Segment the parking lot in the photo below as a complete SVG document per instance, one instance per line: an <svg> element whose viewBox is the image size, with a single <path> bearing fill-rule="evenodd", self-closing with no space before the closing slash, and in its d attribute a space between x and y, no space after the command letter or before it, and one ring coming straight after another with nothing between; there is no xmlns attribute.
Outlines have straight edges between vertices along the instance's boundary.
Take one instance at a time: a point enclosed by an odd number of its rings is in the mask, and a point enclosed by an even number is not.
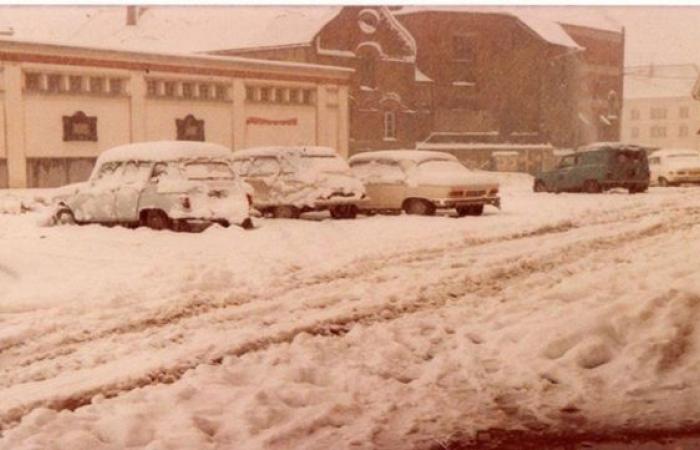
<svg viewBox="0 0 700 450"><path fill-rule="evenodd" d="M697 420L695 375L697 371L695 320L700 292L697 276L700 200L694 187L653 188L646 194L534 194L529 175L500 174L504 209L488 207L482 217L359 216L356 220L334 220L322 213L295 220L257 218L255 230L214 226L199 234L99 226L41 226L48 212L30 201L34 194L10 191L4 198L5 211L12 210L8 196L21 199L35 211L0 215L0 279L3 291L0 306L0 448L16 449L53 444L81 448L140 445L152 448L205 448L219 444L238 448L283 447L291 443L319 449L341 441L351 448L425 448L480 429L517 427L595 429L597 425L643 427ZM244 423L243 428L227 428L227 423Z"/></svg>

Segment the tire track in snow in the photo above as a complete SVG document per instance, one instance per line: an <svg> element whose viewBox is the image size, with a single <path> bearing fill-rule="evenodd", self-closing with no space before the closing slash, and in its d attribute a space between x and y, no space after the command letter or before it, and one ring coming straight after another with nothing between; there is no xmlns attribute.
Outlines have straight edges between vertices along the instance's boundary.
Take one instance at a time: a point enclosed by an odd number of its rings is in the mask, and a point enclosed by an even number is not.
<svg viewBox="0 0 700 450"><path fill-rule="evenodd" d="M479 300L492 296L517 280L526 279L534 273L550 271L589 254L604 251L609 251L637 240L696 226L700 212L697 208L681 208L676 210L678 214L670 215L665 210L663 220L634 230L623 230L604 237L585 239L556 248L540 255L524 257L520 255L510 259L507 263L480 276L468 275L456 278L452 275L421 285L420 292L395 303L381 303L363 310L340 313L330 310L320 319L311 319L267 333L263 332L253 339L244 339L220 354L193 358L170 367L161 368L139 376L133 376L122 382L73 392L57 398L40 400L26 404L21 403L9 409L0 412L1 423L6 428L17 422L22 416L37 406L47 406L56 409L73 409L87 404L97 392L109 398L138 387L156 383L168 383L176 380L186 371L203 363L217 364L226 355L240 355L290 341L300 333L320 335L335 335L345 333L358 323L367 324L392 320L413 313L440 308L447 304L462 301L461 297L467 294L482 295ZM466 245L456 252L456 256L471 248ZM300 301L299 309L314 309ZM357 280L340 279L344 283L352 283ZM421 266L430 263L429 259L421 262ZM325 305L314 308L324 310Z"/></svg>
<svg viewBox="0 0 700 450"><path fill-rule="evenodd" d="M274 291L228 295L221 299L213 301L209 295L191 299L187 305L177 305L181 308L160 309L135 321L131 321L97 331L85 329L71 335L63 335L58 343L50 342L50 337L64 332L63 327L52 325L52 329L40 336L43 341L48 341L49 350L41 350L41 342L23 340L8 342L4 347L0 346L0 356L9 350L32 345L32 357L20 361L16 364L26 367L36 361L50 359L52 354L64 355L68 352L57 347L67 347L119 334L140 332L146 329L168 326L176 322L215 310L235 307L277 296L283 293L329 282L338 278L354 278L361 276L369 270L377 270L383 267L398 264L413 263L458 251L464 246L482 246L502 242L513 241L566 232L575 229L600 225L610 225L627 222L659 213L658 209L645 205L638 211L636 205L629 207L631 213L627 215L620 215L620 210L607 210L598 215L609 216L604 218L586 219L578 221L566 220L538 226L530 230L483 238L460 238L437 247L402 250L390 255L370 255L351 261L346 268L331 270L323 273L306 276L304 271L292 272L283 277Z"/></svg>

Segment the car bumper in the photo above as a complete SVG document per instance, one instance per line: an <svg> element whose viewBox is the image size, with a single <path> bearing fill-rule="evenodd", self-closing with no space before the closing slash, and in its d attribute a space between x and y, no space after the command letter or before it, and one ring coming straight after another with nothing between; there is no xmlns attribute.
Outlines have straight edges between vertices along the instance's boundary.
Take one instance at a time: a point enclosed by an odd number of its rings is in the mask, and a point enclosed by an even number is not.
<svg viewBox="0 0 700 450"><path fill-rule="evenodd" d="M314 201L314 207L318 209L325 209L333 206L348 205L353 205L360 206L369 202L369 198L351 197L336 197L329 199L321 199Z"/></svg>
<svg viewBox="0 0 700 450"><path fill-rule="evenodd" d="M667 178L670 183L700 183L700 175L673 175L675 176L670 176Z"/></svg>
<svg viewBox="0 0 700 450"><path fill-rule="evenodd" d="M456 208L464 206L483 205L492 205L500 209L501 207L501 198L498 196L486 196L488 197L468 198L463 198L457 199L449 198L433 199L432 201L437 208L443 208L447 209Z"/></svg>

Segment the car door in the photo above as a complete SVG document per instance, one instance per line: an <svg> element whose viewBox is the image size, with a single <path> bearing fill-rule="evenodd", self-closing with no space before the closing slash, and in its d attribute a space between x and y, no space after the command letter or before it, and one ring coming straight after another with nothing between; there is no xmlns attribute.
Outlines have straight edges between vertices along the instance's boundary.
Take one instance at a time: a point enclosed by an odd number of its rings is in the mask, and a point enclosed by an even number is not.
<svg viewBox="0 0 700 450"><path fill-rule="evenodd" d="M115 202L115 216L119 222L134 222L138 220L139 200L141 195L152 172L153 164L148 162L140 161L129 161L124 164L122 172L122 183L114 190Z"/></svg>
<svg viewBox="0 0 700 450"><path fill-rule="evenodd" d="M352 172L362 174L361 179L365 185L366 192L370 200L366 207L370 209L401 209L406 193L406 177L405 173L397 161L385 159L380 159L369 162L367 167L360 167Z"/></svg>
<svg viewBox="0 0 700 450"><path fill-rule="evenodd" d="M575 187L576 183L574 170L577 158L577 155L565 155L562 159L554 174L554 186L555 190L562 190L560 191L570 190Z"/></svg>
<svg viewBox="0 0 700 450"><path fill-rule="evenodd" d="M101 165L94 177L87 184L85 188L80 190L71 204L71 208L77 220L83 222L115 222L115 190L118 185L121 172L123 167L121 162L106 162Z"/></svg>
<svg viewBox="0 0 700 450"><path fill-rule="evenodd" d="M257 206L272 206L281 204L285 200L281 198L279 186L275 186L280 172L280 165L276 157L272 156L259 156L246 160L242 160L240 165L237 168L240 174L243 178L254 190L254 204Z"/></svg>

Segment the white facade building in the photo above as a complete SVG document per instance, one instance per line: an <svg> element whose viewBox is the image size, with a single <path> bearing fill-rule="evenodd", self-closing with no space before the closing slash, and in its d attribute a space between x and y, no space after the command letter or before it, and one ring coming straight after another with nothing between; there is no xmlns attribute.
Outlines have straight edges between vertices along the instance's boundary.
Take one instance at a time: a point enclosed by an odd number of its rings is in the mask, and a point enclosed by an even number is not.
<svg viewBox="0 0 700 450"><path fill-rule="evenodd" d="M282 144L289 145L321 145L334 147L346 156L348 141L348 83L352 70L325 66L187 54L152 53L27 42L16 40L0 40L0 187L48 187L84 180L89 173L97 155L105 149L124 143L155 140L204 140L221 144L234 150L254 146Z"/></svg>
<svg viewBox="0 0 700 450"><path fill-rule="evenodd" d="M694 64L682 65L652 66L628 67L625 71L622 133L622 141L659 148L687 148L700 149L700 102L695 101L692 96L694 86L700 73Z"/></svg>

